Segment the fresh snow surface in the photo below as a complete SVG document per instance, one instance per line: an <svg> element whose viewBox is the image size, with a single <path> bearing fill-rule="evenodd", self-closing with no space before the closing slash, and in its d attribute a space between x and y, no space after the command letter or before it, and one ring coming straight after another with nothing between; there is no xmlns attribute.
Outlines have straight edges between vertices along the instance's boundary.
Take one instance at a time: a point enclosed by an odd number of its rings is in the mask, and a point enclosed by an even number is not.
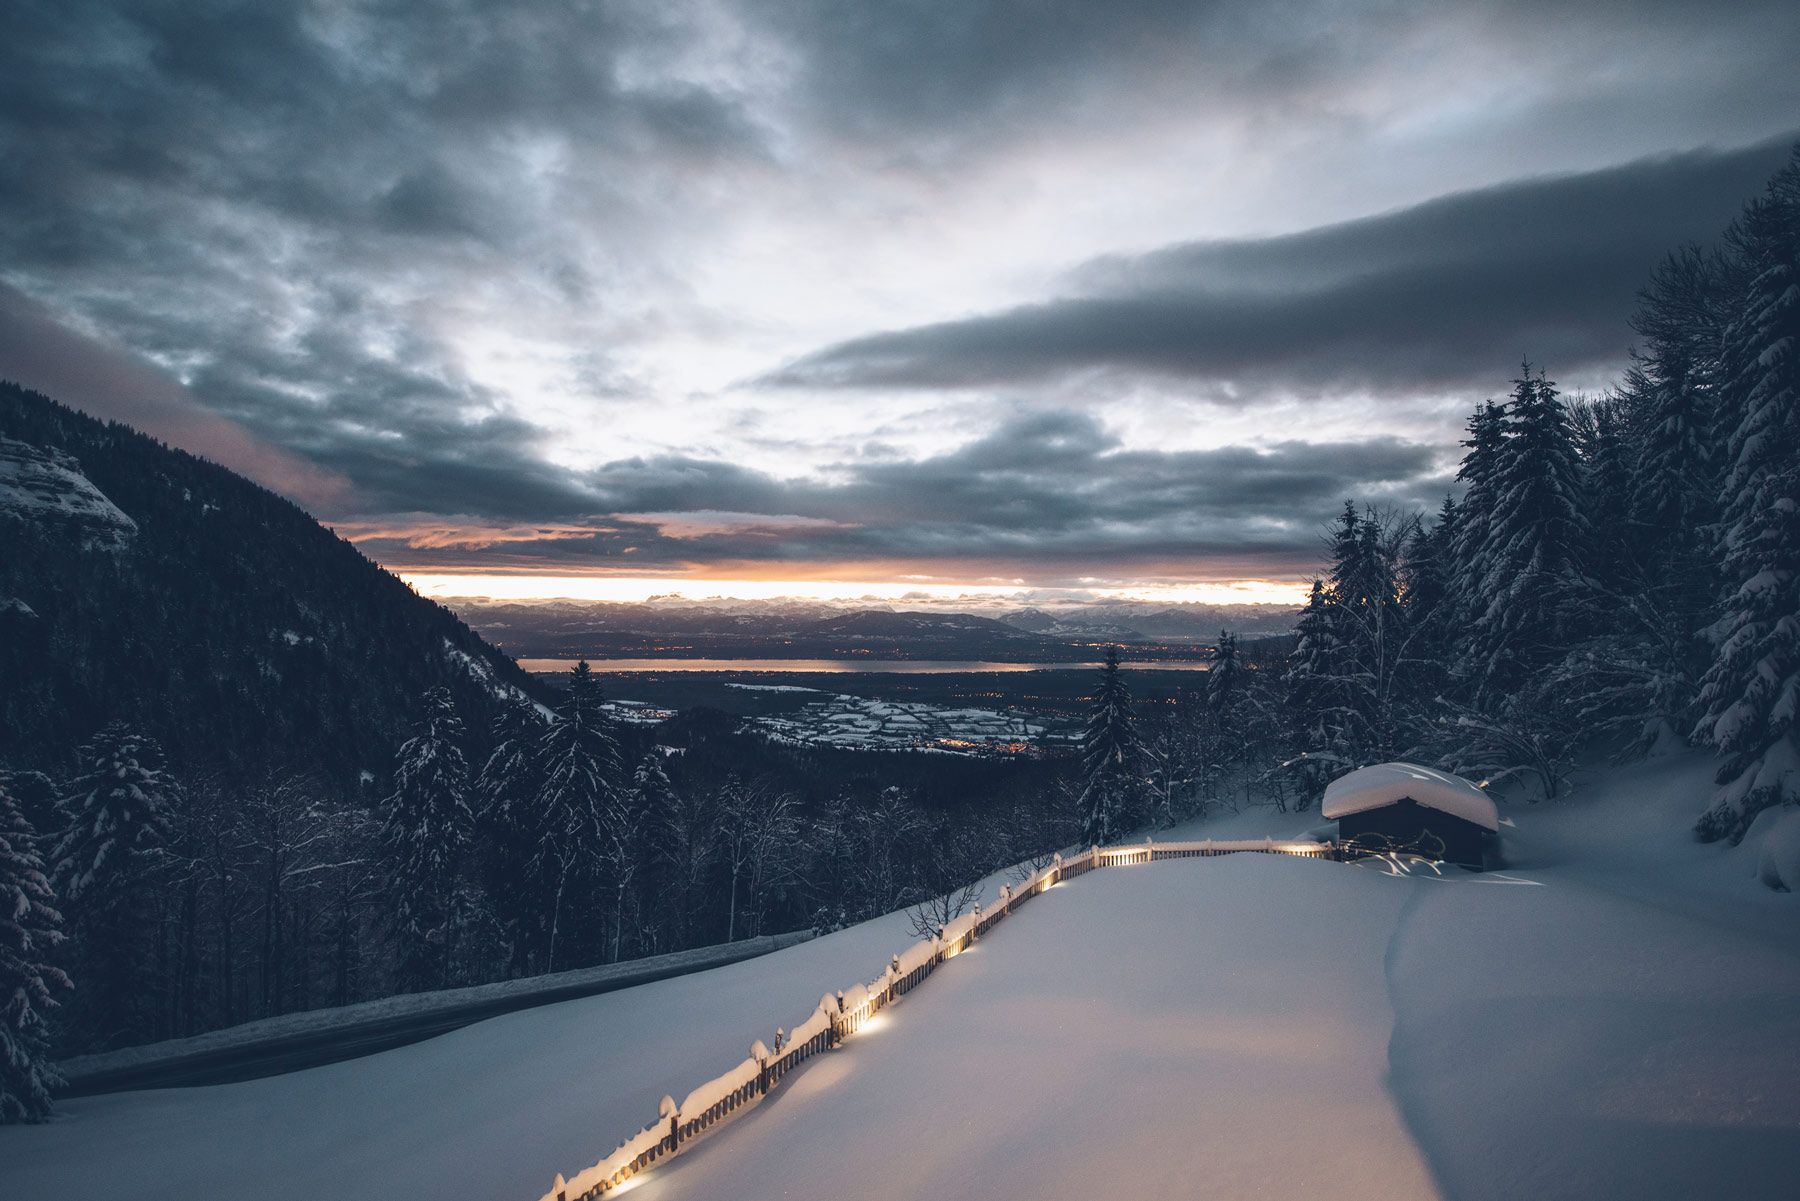
<svg viewBox="0 0 1800 1201"><path fill-rule="evenodd" d="M1490 831L1499 831L1498 814L1494 801L1478 787L1459 777L1413 764L1395 762L1361 768L1335 780L1326 789L1320 815L1331 820L1387 806L1407 797L1422 805L1476 824Z"/></svg>
<svg viewBox="0 0 1800 1201"><path fill-rule="evenodd" d="M555 1176L590 1164L654 1118L662 1094L682 1095L741 1061L755 1038L771 1042L777 1025L791 1027L817 1008L821 994L874 975L914 938L904 912L736 965L503 1016L421 1043L283 1076L225 1085L135 1092L63 1100L47 1125L0 1127L0 1196L9 1201L66 1197L71 1189L144 1201L234 1201L252 1193L261 1201L386 1201L410 1195L444 1201L536 1201Z"/></svg>
<svg viewBox="0 0 1800 1201"><path fill-rule="evenodd" d="M1686 831L1708 794L1712 760L1691 754L1588 775L1569 801L1504 805L1507 870L1480 874L1377 861L1372 867L1251 854L1097 870L1039 896L834 1053L811 1060L770 1098L633 1186L641 1198L794 1197L1382 1197L1786 1201L1800 1176L1800 898L1760 883L1762 847L1694 844ZM756 960L622 992L510 1015L383 1055L246 1084L73 1099L49 1126L0 1128L0 1194L13 1201L91 1193L157 1198L431 1198L532 1201L654 1120L660 1096L678 1098L741 1063L752 1042L812 1014L821 994L876 977L888 956L913 943L901 914ZM1251 810L1160 834L1157 841L1295 836L1320 816Z"/></svg>
<svg viewBox="0 0 1800 1201"><path fill-rule="evenodd" d="M262 1019L194 1036L65 1060L58 1067L67 1080L146 1069L181 1066L199 1060L215 1061L223 1055L267 1054L279 1046L339 1039L351 1045L361 1038L365 1047L372 1031L436 1020L453 1026L460 1015L532 1007L542 997L602 992L632 984L633 978L656 974L671 975L764 953L813 937L805 931L688 950L668 955L480 985L393 996L343 1006L310 1010Z"/></svg>
<svg viewBox="0 0 1800 1201"><path fill-rule="evenodd" d="M644 1182L637 1195L648 1198L974 1198L1365 1197L1398 1200L1435 1196L1430 1174L1383 1086L1391 1014L1382 973L1383 951L1411 888L1360 869L1276 856L1244 855L1096 871L1035 898L834 1055L815 1062L744 1120Z"/></svg>

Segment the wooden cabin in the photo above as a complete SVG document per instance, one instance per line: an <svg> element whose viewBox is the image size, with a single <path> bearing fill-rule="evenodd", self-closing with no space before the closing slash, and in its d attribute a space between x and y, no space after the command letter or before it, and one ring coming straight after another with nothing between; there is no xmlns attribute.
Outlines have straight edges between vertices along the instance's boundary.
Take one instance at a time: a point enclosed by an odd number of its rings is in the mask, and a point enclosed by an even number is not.
<svg viewBox="0 0 1800 1201"><path fill-rule="evenodd" d="M1325 791L1321 816L1338 822L1339 839L1371 854L1390 851L1419 855L1479 869L1483 866L1485 842L1499 831L1498 811L1492 799L1477 786L1459 777L1410 763L1386 763L1358 769L1332 782Z"/></svg>

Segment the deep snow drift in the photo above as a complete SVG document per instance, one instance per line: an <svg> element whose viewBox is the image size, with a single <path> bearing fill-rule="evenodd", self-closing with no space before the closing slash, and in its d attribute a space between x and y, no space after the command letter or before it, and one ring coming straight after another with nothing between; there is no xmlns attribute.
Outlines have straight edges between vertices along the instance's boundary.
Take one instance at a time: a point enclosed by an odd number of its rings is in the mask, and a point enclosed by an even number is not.
<svg viewBox="0 0 1800 1201"><path fill-rule="evenodd" d="M1504 873L1386 876L1372 868L1255 854L1104 869L1057 887L1008 920L837 1052L813 1060L764 1103L635 1186L644 1197L796 1196L1279 1197L1788 1198L1800 1176L1800 899L1760 885L1755 849L1695 845L1686 836L1711 763L1691 756L1607 773L1563 803L1501 806L1512 868ZM426 1043L277 1079L69 1101L54 1124L0 1130L0 1193L20 1200L85 1192L156 1197L390 1198L401 1195L529 1201L654 1117L658 1097L698 1085L813 1008L821 992L867 978L910 940L903 917L891 917L744 964L489 1021ZM1166 836L1294 835L1319 818L1254 812Z"/></svg>

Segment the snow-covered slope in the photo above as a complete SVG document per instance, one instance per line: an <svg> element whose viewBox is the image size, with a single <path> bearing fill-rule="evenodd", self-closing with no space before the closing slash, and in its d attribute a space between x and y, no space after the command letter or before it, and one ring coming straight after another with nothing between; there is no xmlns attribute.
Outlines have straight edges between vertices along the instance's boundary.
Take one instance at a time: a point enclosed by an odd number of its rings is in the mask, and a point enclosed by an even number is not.
<svg viewBox="0 0 1800 1201"><path fill-rule="evenodd" d="M48 1126L0 1128L0 1196L10 1201L67 1196L69 1190L150 1201L219 1201L254 1196L264 1201L385 1201L413 1195L445 1201L533 1201L555 1173L586 1165L654 1116L662 1093L681 1093L742 1059L753 1038L772 1042L774 1027L816 1008L822 992L868 976L913 940L904 915L893 916L725 968L492 1019L423 1043L289 1075L233 1084L70 1099Z"/></svg>
<svg viewBox="0 0 1800 1201"><path fill-rule="evenodd" d="M1376 868L1256 855L1102 869L1057 887L999 926L837 1052L812 1060L767 1101L634 1186L643 1197L1332 1197L1787 1199L1800 1175L1800 899L1759 884L1754 849L1696 845L1684 834L1710 763L1691 756L1607 773L1562 805L1502 805L1511 870L1385 875ZM27 1201L76 1191L164 1198L533 1198L655 1117L659 1096L680 1094L741 1060L750 1042L811 1011L821 992L869 977L910 940L903 917L891 917L741 965L501 1018L386 1054L260 1082L75 1100L52 1125L0 1129L0 1194ZM1296 833L1318 816L1251 813L1181 832L1204 838Z"/></svg>
<svg viewBox="0 0 1800 1201"><path fill-rule="evenodd" d="M1429 1171L1383 1087L1391 1016L1382 969L1384 948L1411 890L1362 869L1300 859L1247 855L1103 870L1058 886L1013 917L860 1036L716 1140L645 1180L642 1198L975 1198L1365 1197L1400 1200L1435 1196Z"/></svg>

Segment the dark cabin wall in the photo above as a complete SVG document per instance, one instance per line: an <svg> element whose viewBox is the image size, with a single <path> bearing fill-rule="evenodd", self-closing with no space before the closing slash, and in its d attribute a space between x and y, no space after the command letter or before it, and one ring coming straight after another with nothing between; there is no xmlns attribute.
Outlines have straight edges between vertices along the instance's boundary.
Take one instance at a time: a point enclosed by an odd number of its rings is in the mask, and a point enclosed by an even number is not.
<svg viewBox="0 0 1800 1201"><path fill-rule="evenodd" d="M1483 839L1486 832L1479 825L1419 804L1408 797L1397 803L1342 817L1339 821L1339 838L1344 841L1361 840L1370 850L1415 849L1421 854L1437 855L1437 842L1444 844L1441 856L1446 861L1477 868L1483 866Z"/></svg>

